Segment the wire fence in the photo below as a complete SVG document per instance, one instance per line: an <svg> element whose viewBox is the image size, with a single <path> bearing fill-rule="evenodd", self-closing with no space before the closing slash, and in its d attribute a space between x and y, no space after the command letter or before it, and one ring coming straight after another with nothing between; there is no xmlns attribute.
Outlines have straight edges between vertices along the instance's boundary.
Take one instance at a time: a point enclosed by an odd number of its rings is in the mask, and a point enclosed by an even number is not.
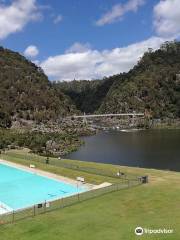
<svg viewBox="0 0 180 240"><path fill-rule="evenodd" d="M0 215L0 225L11 223L31 217L34 217L40 214L42 214L67 207L81 202L101 196L105 194L117 191L135 186L142 184L142 183L141 179L136 179L132 180L126 179L122 179L121 182L113 184L112 185L97 189L94 189L74 195L52 201L46 201L35 205L28 208L10 212L5 214Z"/></svg>
<svg viewBox="0 0 180 240"><path fill-rule="evenodd" d="M69 163L63 161L63 158L62 160L58 160L54 158L39 158L41 159L37 159L34 161L48 165L57 166L55 167L60 167L77 171L79 171L83 172L100 176L111 177L109 178L125 179L138 180L139 176L139 175L132 174L128 174L120 171L120 170L117 166L117 169L109 170L111 169L106 169L98 168L87 166L83 166L78 164L72 163L71 164L69 159Z"/></svg>
<svg viewBox="0 0 180 240"><path fill-rule="evenodd" d="M14 211L3 214L0 215L0 225L11 223L30 217L34 217L40 214L43 214L54 210L63 208L71 205L76 204L89 199L92 199L105 194L139 185L143 183L148 183L148 176L142 177L136 175L128 174L121 172L119 168L109 169L103 169L88 166L84 166L77 163L68 163L62 160L51 158L41 158L26 159L30 164L31 161L43 164L70 169L97 175L106 177L115 178L117 181L112 181L112 185L107 186L102 188L88 190L88 191L62 198L52 201L47 201L31 206L31 207ZM16 158L21 158L21 155L17 154Z"/></svg>
<svg viewBox="0 0 180 240"><path fill-rule="evenodd" d="M83 172L100 176L110 177L112 178L116 178L121 179L119 178L133 179L131 180L136 179L136 181L139 177L139 175L130 173L130 174L125 173L121 171L120 167L115 167L112 169L107 167L107 169L103 169L100 167L99 167L83 166L83 164L75 163L71 163L71 160L66 161L66 159L60 159L45 157L39 156L35 156L31 154L24 155L16 153L16 154L13 153L12 157L14 157L18 159L23 159L23 161L25 161L30 165L33 161L34 165L35 163L39 163L44 164L48 166L49 165L63 168L68 169L74 170L79 172ZM7 156L10 156L11 158L11 154L9 152Z"/></svg>

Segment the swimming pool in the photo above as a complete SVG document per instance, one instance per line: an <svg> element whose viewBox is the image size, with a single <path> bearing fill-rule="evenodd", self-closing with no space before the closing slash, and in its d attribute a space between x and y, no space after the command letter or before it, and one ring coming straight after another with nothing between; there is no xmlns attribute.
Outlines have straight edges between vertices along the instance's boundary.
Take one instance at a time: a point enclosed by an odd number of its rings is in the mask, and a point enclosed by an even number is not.
<svg viewBox="0 0 180 240"><path fill-rule="evenodd" d="M36 204L45 202L46 201L51 201L60 198L65 197L76 194L87 190L85 187L78 187L74 185L57 180L42 176L23 170L0 163L0 214L4 213L9 211L16 210L32 206Z"/></svg>

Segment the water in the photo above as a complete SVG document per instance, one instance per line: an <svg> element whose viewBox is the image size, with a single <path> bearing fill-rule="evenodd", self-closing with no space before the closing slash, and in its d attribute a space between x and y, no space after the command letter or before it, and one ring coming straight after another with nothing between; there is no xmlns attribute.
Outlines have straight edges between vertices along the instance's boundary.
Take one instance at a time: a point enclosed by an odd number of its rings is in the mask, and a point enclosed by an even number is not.
<svg viewBox="0 0 180 240"><path fill-rule="evenodd" d="M87 161L116 164L120 165L129 166L158 169L180 171L180 130L144 130L136 132L119 132L115 131L107 132L101 132L94 136L87 137L83 138L86 144L80 148L77 152L74 152L66 156L66 158Z"/></svg>
<svg viewBox="0 0 180 240"><path fill-rule="evenodd" d="M69 184L63 182L40 176L36 174L21 170L1 164L0 165L0 212L4 211L1 205L5 206L9 210L15 210L28 207L36 204L64 197L78 193L83 191L86 189L83 187L79 187Z"/></svg>

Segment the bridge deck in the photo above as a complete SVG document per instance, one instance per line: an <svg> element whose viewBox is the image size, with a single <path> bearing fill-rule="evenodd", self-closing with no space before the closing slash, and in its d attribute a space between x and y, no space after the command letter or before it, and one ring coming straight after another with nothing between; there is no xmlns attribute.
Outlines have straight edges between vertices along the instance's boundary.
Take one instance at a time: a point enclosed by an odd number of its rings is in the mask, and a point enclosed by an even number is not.
<svg viewBox="0 0 180 240"><path fill-rule="evenodd" d="M140 116L144 116L144 113L123 113L119 114L99 114L85 115L80 115L78 116L74 115L73 118L88 118L103 117L107 117L122 116L133 116L131 117Z"/></svg>

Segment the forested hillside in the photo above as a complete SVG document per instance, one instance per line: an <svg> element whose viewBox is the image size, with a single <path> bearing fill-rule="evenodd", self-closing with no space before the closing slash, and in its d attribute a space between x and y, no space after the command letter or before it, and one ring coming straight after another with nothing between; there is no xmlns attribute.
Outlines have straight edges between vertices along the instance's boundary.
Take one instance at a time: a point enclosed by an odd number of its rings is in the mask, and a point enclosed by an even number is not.
<svg viewBox="0 0 180 240"><path fill-rule="evenodd" d="M100 80L94 80L90 81L86 80L78 81L75 80L71 82L60 82L55 84L55 87L63 92L70 97L76 106L80 111L88 113L92 113L98 110L100 106L107 94L115 79L115 77L111 77L111 78Z"/></svg>
<svg viewBox="0 0 180 240"><path fill-rule="evenodd" d="M21 119L32 120L37 122L41 122L49 120L54 120L62 116L71 115L77 112L76 108L82 112L91 113L95 112L108 113L133 112L131 111L143 112L147 110L156 118L176 118L180 117L180 42L170 43L169 42L162 45L160 49L156 51L150 50L146 53L135 67L127 73L124 73L100 80L88 81L77 81L57 83L51 83L41 69L29 61L19 54L0 47L0 126L7 127L11 125L12 120Z"/></svg>
<svg viewBox="0 0 180 240"><path fill-rule="evenodd" d="M60 116L71 114L75 111L75 107L71 103L70 99L61 92L55 89L50 82L42 70L19 54L6 49L0 47L0 126L4 126L7 127L11 125L12 119L17 119L22 118L28 120L34 120L39 122L51 119L53 120Z"/></svg>
<svg viewBox="0 0 180 240"><path fill-rule="evenodd" d="M124 73L100 80L94 81L74 81L66 84L66 82L59 84L60 88L68 95L69 95L79 109L84 112L89 113L94 112L109 113L132 112L132 111L143 112L146 110L155 118L176 118L180 117L180 42L167 42L162 45L160 49L156 51L149 49L135 67L127 73Z"/></svg>
<svg viewBox="0 0 180 240"><path fill-rule="evenodd" d="M144 55L137 65L128 73L119 75L119 78L114 82L107 95L105 101L103 101L99 109L100 112L120 112L139 111L143 112L146 108L151 113L153 117L160 118L168 117L171 118L175 118L180 117L180 43L166 43L160 47L162 48L154 52L150 48L148 52L144 54Z"/></svg>

